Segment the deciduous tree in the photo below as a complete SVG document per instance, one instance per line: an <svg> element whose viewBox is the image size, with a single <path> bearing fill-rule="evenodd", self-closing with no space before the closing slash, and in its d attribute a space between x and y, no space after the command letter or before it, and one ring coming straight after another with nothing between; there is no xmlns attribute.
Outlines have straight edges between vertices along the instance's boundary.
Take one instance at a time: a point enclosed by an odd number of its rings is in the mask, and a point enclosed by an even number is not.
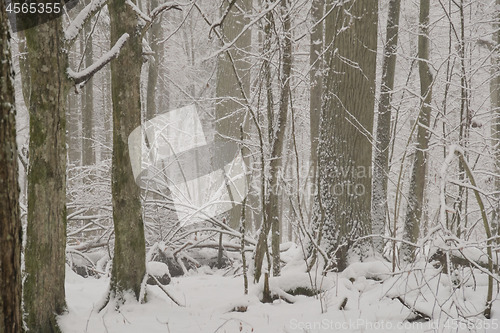
<svg viewBox="0 0 500 333"><path fill-rule="evenodd" d="M9 22L3 0L0 4L0 167L0 185L2 189L0 193L0 332L11 333L17 333L22 331L21 305L22 301L21 286L21 250L22 244L18 176L18 157L16 139L16 122L15 95L13 81L14 75L11 59Z"/></svg>

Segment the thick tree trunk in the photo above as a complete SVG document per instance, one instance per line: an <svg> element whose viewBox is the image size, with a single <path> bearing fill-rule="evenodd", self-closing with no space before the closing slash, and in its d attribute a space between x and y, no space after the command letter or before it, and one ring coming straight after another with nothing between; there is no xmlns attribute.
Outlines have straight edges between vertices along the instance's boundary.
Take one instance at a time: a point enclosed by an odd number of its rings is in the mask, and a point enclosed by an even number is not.
<svg viewBox="0 0 500 333"><path fill-rule="evenodd" d="M331 262L329 266L341 271L347 266L348 253L361 258L367 255L368 247L357 239L371 233L371 192L372 136L375 96L375 77L377 38L378 2L356 0L344 3L335 3L332 11L326 19L326 45L331 45L328 74L325 93L326 100L321 115L319 151L319 203L320 209L316 210L320 216L326 252L330 257Z"/></svg>
<svg viewBox="0 0 500 333"><path fill-rule="evenodd" d="M428 64L429 54L429 35L428 33L430 0L420 0L420 33L418 39L418 47L420 88L423 101L418 117L417 144L409 186L408 203L405 221L404 234L403 236L405 240L414 243L418 240L420 224L423 209L425 184L427 179L427 162L429 139L430 133L427 129L430 123L432 94L432 75ZM401 248L401 259L405 262L411 262L414 258L415 252L415 248L406 243L402 243Z"/></svg>
<svg viewBox="0 0 500 333"><path fill-rule="evenodd" d="M137 17L131 7L127 5L125 0L112 0L108 5L110 15L111 35L111 42L112 46L125 33L130 34L129 38L120 51L120 56L111 63L111 76L113 111L113 145L112 168L112 195L115 242L110 292L110 297L123 302L125 293L131 292L138 301L140 297L141 284L145 275L145 241L140 196L140 188L136 183L133 175L129 153L128 142L128 135L141 124L140 78L142 63L142 41L139 33Z"/></svg>
<svg viewBox="0 0 500 333"><path fill-rule="evenodd" d="M218 60L216 94L217 102L215 110L216 121L215 126L216 133L214 139L217 148L214 159L228 163L234 158L239 150L238 143L240 136L240 126L244 121L246 107L238 80L242 83L245 94L249 96L250 86L250 63L246 60L247 56L246 52L250 51L251 41L251 30L247 29L234 43L234 45L229 51L234 62L234 67L227 52L222 52ZM250 20L248 14L252 9L252 0L237 0L222 23L222 31L224 42L233 42ZM226 216L230 226L236 229L239 225L241 210L241 206L233 203L233 207ZM222 12L223 15L231 1L225 1Z"/></svg>
<svg viewBox="0 0 500 333"><path fill-rule="evenodd" d="M3 0L0 4L0 166L0 182L2 189L0 193L0 333L17 333L22 331L21 305L22 301L21 284L21 261L22 231L20 215L16 134L16 125L15 121L16 111L15 107L14 74L11 59L9 25Z"/></svg>
<svg viewBox="0 0 500 333"><path fill-rule="evenodd" d="M376 141L374 162L373 179L372 214L372 233L379 235L384 235L387 215L387 188L389 168L389 152L391 137L391 97L394 84L396 61L396 52L398 41L399 20L400 12L400 0L391 0L389 3L389 11L387 23L386 39L386 43L384 47L384 54L382 72L381 93L378 105L378 115L376 131ZM375 251L379 253L383 252L384 243L382 237L375 237L373 241Z"/></svg>
<svg viewBox="0 0 500 333"><path fill-rule="evenodd" d="M69 86L66 71L68 64L68 59L63 47L63 38L62 19L58 18L25 31L28 51L29 70L31 82L31 89L29 110L30 118L29 170L28 175L28 220L25 259L26 278L24 284L24 306L27 313L26 324L30 332L53 332L58 331L55 315L63 312L66 308L64 283L65 273L66 221L66 150L65 111L66 95ZM18 25L27 20L34 18L18 18Z"/></svg>

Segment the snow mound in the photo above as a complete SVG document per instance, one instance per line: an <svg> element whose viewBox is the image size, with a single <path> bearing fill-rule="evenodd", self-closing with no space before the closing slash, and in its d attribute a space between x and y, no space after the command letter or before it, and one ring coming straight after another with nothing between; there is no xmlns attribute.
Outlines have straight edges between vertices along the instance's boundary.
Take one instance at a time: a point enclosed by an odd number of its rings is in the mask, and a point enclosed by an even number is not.
<svg viewBox="0 0 500 333"><path fill-rule="evenodd" d="M168 266L164 263L156 261L152 261L148 262L146 267L147 271L148 274L157 277L161 277L165 275L170 275Z"/></svg>

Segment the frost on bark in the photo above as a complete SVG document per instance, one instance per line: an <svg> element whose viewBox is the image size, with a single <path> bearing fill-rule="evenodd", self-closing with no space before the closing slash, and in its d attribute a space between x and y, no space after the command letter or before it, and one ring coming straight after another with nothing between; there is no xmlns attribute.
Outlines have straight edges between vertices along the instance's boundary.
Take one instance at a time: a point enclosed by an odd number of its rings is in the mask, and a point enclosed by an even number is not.
<svg viewBox="0 0 500 333"><path fill-rule="evenodd" d="M22 298L21 289L21 257L22 237L19 200L18 170L15 115L16 117L13 80L14 74L11 59L9 26L4 4L3 0L0 4L0 167L0 184L2 188L0 192L0 333L17 333L22 331L21 302Z"/></svg>
<svg viewBox="0 0 500 333"><path fill-rule="evenodd" d="M290 9L290 0L281 0L280 9L283 27L281 62L281 72L280 93L279 112L278 117L273 129L274 133L271 149L271 158L270 167L271 179L269 193L269 199L266 208L268 209L267 216L268 223L271 223L272 235L273 275L276 276L280 275L280 245L282 228L282 224L280 219L281 215L280 195L278 190L279 184L279 175L281 174L283 165L283 148L285 140L285 135L290 95L290 85L292 62L292 39Z"/></svg>
<svg viewBox="0 0 500 333"><path fill-rule="evenodd" d="M326 47L331 46L328 61L328 75L324 94L326 99L321 115L319 150L319 193L317 213L321 221L323 245L330 260L330 267L342 271L347 265L348 256L363 259L369 247L357 239L371 233L371 192L372 136L375 96L375 79L377 36L377 21L378 1L354 1L333 3L334 7L326 19Z"/></svg>
<svg viewBox="0 0 500 333"><path fill-rule="evenodd" d="M281 233L282 227L280 218L281 204L280 206L279 179L283 163L283 152L290 94L290 79L292 64L292 39L290 9L290 4L289 0L281 0L280 9L283 27L281 60L280 87L280 95L278 115L275 122L269 124L269 139L271 146L271 158L269 168L270 177L268 191L266 198L265 209L265 217L263 225L260 231L255 253L255 268L254 277L255 281L259 281L261 274L263 259L267 249L267 237L271 229L271 237L273 272L274 277L280 275L280 251ZM268 49L271 36L271 28L272 12L267 17L267 21L265 29L266 36L264 48L264 53ZM268 119L272 120L274 117L270 98L272 97L268 91ZM270 83L270 74L269 63L264 64L266 81Z"/></svg>
<svg viewBox="0 0 500 333"><path fill-rule="evenodd" d="M429 54L429 32L428 34L430 0L420 0L420 15L419 19L420 29L418 40L418 48L420 87L422 102L418 118L418 124L416 150L414 158L409 187L408 202L405 221L403 239L415 244L418 239L420 224L423 209L425 184L426 184L428 149L430 133L427 129L430 123L432 94L432 82L433 78L428 64ZM406 243L402 243L400 255L401 259L405 262L410 262L414 259L415 251L414 247Z"/></svg>
<svg viewBox="0 0 500 333"><path fill-rule="evenodd" d="M273 103L272 78L270 58L271 57L272 29L274 25L273 12L268 12L264 19L264 26L263 31L264 35L263 48L263 53L267 55L263 61L263 74L265 82L266 98L266 107L268 123L268 129L267 133L269 142L273 142ZM262 216L262 223L259 230L258 241L255 249L254 260L254 281L258 282L261 276L264 257L269 254L268 239L268 235L271 228L269 221L267 211ZM261 186L261 197L263 210L267 210L267 200L265 188L265 164L263 156L262 159L262 170L263 174L261 174L262 179ZM266 275L265 286L268 280ZM268 297L269 295L264 294L264 298Z"/></svg>
<svg viewBox="0 0 500 333"><path fill-rule="evenodd" d="M113 108L113 144L112 167L112 199L115 240L110 292L110 298L115 298L120 302L124 301L123 297L125 293L132 292L136 299L140 299L141 284L145 275L145 241L140 196L140 187L135 183L130 160L128 144L128 135L141 124L140 78L142 62L142 41L135 12L127 5L125 0L111 0L108 5L110 15L111 37L111 44L114 45L125 32L131 35L120 51L120 56L111 63L111 88Z"/></svg>
<svg viewBox="0 0 500 333"><path fill-rule="evenodd" d="M391 138L391 97L394 86L395 71L396 63L396 52L398 41L399 20L400 12L400 0L391 0L389 3L389 10L387 23L386 40L383 57L381 89L380 98L378 104L378 114L376 132L376 145L374 151L373 184L372 207L372 230L373 234L384 235L387 213L387 188L389 168L389 150ZM384 243L381 237L373 238L374 250L379 253L383 252Z"/></svg>
<svg viewBox="0 0 500 333"><path fill-rule="evenodd" d="M230 7L229 11L222 23L222 34L224 42L233 44L227 52L220 52L217 65L216 94L217 101L215 111L215 132L214 142L217 147L214 159L228 163L233 159L238 151L238 143L240 136L240 126L244 121L246 107L243 92L248 96L250 89L250 63L247 58L251 45L251 28L243 32L243 28L250 22L249 16L252 6L252 0L239 0L235 1L223 1L222 14ZM232 209L228 213L227 221L232 228L238 228L240 219L241 209L240 204L234 204Z"/></svg>
<svg viewBox="0 0 500 333"><path fill-rule="evenodd" d="M62 18L57 18L25 31L28 54L29 72L31 89L29 103L30 127L28 186L28 220L25 256L24 308L27 315L25 319L29 332L59 332L55 316L62 313L66 308L64 283L65 275L66 217L66 153L65 110L66 96L69 86L66 71L68 64L68 58L63 47L63 39ZM18 18L18 25L38 18L35 16Z"/></svg>

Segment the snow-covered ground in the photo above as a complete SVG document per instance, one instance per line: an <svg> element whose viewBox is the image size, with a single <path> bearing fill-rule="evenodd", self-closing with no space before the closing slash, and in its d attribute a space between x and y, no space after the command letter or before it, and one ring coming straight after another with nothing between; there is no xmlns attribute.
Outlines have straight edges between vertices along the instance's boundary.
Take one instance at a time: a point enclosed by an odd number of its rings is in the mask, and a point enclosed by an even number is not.
<svg viewBox="0 0 500 333"><path fill-rule="evenodd" d="M67 268L66 285L68 313L58 318L64 333L99 332L119 333L146 332L196 333L227 332L256 332L263 333L286 332L489 332L500 332L500 297L494 302L491 321L481 316L486 295L487 276L477 271L464 271L460 277L449 278L432 267L417 267L410 273L392 274L389 265L378 261L352 264L341 274L331 274L322 279L318 278L318 286L325 290L320 297L313 297L285 295L288 300L278 299L271 304L265 304L258 301L263 286L250 283L249 296L243 296L243 276L227 275L227 271L203 267L187 276L175 278L164 288L185 307L180 307L170 300L158 286L147 286L147 302L143 304L129 302L116 311L111 305L97 313L97 309L106 293L110 278L83 278ZM310 286L310 277L300 264L285 266L281 277L271 280L271 288L276 294L299 286ZM434 317L430 322L408 322L417 315L404 305L402 301L414 309ZM470 317L469 321L459 320L458 312L464 317ZM344 309L340 310L342 303L346 303ZM245 312L233 311L244 308ZM459 289L451 287L461 285ZM494 295L498 292L495 286Z"/></svg>

